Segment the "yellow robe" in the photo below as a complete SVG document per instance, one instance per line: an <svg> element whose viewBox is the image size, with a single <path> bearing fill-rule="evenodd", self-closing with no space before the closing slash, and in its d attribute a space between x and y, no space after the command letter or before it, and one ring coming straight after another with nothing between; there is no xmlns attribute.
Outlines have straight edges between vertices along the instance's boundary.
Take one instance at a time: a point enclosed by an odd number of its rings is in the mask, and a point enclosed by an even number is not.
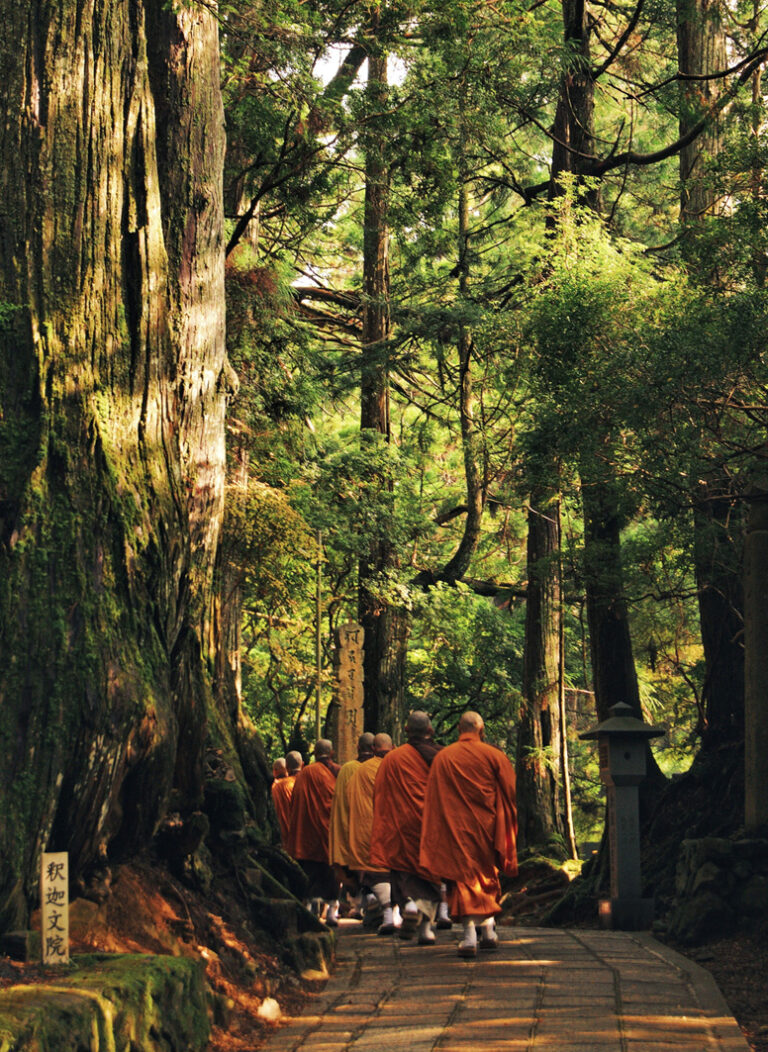
<svg viewBox="0 0 768 1052"><path fill-rule="evenodd" d="M350 868L360 871L368 871L372 869L370 857L371 838L373 821L374 782L383 758L375 756L363 763L350 780L346 792L349 810L349 830Z"/></svg>
<svg viewBox="0 0 768 1052"><path fill-rule="evenodd" d="M346 793L347 784L361 765L360 761L355 759L343 764L338 774L331 809L329 836L329 855L331 864L339 865L351 868L349 842L349 811Z"/></svg>

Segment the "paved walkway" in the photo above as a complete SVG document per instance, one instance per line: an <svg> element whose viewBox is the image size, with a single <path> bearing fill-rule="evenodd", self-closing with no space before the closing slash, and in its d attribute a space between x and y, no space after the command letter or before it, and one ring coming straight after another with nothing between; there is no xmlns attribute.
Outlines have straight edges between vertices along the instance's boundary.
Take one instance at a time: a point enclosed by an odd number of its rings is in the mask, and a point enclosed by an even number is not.
<svg viewBox="0 0 768 1052"><path fill-rule="evenodd" d="M338 968L324 990L310 999L301 1015L271 1037L265 1052L546 1052L748 1052L748 1046L709 972L643 934L587 930L499 928L500 948L496 953L480 953L475 961L463 961L455 955L460 931L439 932L437 948L422 948L410 942L362 931L359 922L343 921L338 933Z"/></svg>

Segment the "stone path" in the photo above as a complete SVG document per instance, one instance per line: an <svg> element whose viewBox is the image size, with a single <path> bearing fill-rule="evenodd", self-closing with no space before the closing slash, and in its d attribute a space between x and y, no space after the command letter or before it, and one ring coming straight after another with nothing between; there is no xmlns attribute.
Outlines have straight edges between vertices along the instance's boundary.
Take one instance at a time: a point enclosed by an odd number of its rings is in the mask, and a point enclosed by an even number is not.
<svg viewBox="0 0 768 1052"><path fill-rule="evenodd" d="M500 948L496 953L480 953L475 961L463 961L455 955L460 931L439 932L437 948L423 948L406 941L363 932L359 922L343 921L338 933L338 968L323 991L309 1000L302 1016L290 1021L267 1042L267 1052L555 1052L749 1052L747 1044L710 974L645 934L587 930L499 928Z"/></svg>

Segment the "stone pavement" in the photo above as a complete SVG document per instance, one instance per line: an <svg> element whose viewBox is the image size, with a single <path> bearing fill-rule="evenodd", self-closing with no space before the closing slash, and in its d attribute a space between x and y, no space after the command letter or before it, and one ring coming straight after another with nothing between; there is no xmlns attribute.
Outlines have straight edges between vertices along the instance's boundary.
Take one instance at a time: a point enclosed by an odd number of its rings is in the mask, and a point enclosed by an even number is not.
<svg viewBox="0 0 768 1052"><path fill-rule="evenodd" d="M463 961L455 954L461 931L439 932L437 948L418 947L415 943L362 931L360 922L342 921L337 944L338 968L321 993L310 997L301 1016L290 1021L268 1041L265 1052L511 1052L722 1052L748 1052L748 1046L709 972L642 933L499 927L500 950L478 954L477 960Z"/></svg>

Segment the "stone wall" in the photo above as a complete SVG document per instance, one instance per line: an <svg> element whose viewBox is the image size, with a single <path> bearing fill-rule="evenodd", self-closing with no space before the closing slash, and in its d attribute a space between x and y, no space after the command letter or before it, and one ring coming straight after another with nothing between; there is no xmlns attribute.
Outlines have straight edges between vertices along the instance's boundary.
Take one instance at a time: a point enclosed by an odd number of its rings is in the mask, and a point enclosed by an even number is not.
<svg viewBox="0 0 768 1052"><path fill-rule="evenodd" d="M681 844L676 873L676 897L668 918L668 935L684 945L694 945L714 936L727 933L744 923L768 916L768 839L734 839L708 837L685 840Z"/></svg>

